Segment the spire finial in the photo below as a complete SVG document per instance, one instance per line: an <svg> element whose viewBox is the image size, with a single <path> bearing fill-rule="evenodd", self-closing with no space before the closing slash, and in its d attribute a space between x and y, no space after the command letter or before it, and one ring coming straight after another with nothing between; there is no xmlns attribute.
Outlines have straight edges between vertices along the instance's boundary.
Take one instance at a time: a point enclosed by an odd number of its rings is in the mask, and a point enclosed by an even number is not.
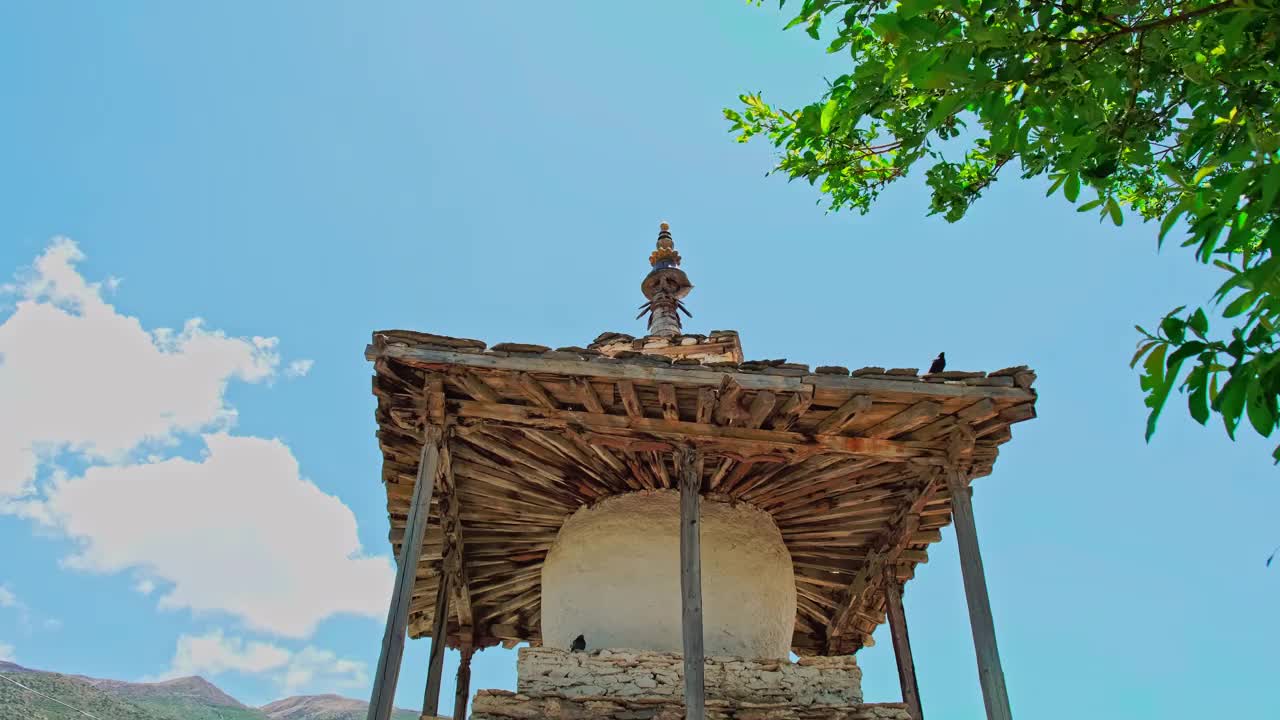
<svg viewBox="0 0 1280 720"><path fill-rule="evenodd" d="M642 283L642 290L648 302L641 306L641 316L649 313L649 335L670 337L680 335L682 330L678 312L689 313L681 301L693 287L687 276L680 268L681 258L675 247L668 222L661 222L655 251L650 255L651 271Z"/></svg>
<svg viewBox="0 0 1280 720"><path fill-rule="evenodd" d="M657 249L650 255L650 263L653 268L668 267L679 267L681 260L680 255L674 248L674 244L667 221L660 223L660 229L656 245Z"/></svg>

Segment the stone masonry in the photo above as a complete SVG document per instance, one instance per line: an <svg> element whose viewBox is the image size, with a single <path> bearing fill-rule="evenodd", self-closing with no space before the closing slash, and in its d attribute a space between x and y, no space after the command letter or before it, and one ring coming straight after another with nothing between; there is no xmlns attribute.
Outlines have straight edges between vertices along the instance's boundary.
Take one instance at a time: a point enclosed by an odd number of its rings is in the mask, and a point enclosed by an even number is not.
<svg viewBox="0 0 1280 720"><path fill-rule="evenodd" d="M481 690L475 695L471 720L685 720L685 709L681 698L587 698L567 699L552 697L536 697L497 690ZM707 720L912 720L905 705L898 703L859 704L843 706L794 706L783 703L754 703L708 698L705 710Z"/></svg>
<svg viewBox="0 0 1280 720"><path fill-rule="evenodd" d="M527 647L518 651L518 693L539 698L680 698L683 694L683 657L677 653L603 649L591 653ZM861 703L861 672L853 656L800 658L799 662L719 656L710 656L705 661L705 686L708 699L770 704L779 703L794 707L845 706Z"/></svg>

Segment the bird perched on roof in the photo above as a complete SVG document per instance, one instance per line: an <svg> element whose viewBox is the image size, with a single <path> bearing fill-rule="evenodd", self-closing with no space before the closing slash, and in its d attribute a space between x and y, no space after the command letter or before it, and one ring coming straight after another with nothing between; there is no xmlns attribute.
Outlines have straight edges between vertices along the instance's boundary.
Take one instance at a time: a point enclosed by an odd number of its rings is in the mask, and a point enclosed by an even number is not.
<svg viewBox="0 0 1280 720"><path fill-rule="evenodd" d="M940 352L938 356L933 361L928 370L928 374L938 373L944 371L946 364L945 352Z"/></svg>
<svg viewBox="0 0 1280 720"><path fill-rule="evenodd" d="M580 634L571 642L571 651L576 652L584 651L586 647L586 643L584 635Z"/></svg>

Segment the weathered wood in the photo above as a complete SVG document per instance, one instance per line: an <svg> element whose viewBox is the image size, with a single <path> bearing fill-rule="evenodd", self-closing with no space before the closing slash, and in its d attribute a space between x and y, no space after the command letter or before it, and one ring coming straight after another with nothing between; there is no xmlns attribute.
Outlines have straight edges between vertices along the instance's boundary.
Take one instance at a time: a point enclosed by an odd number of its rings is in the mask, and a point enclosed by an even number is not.
<svg viewBox="0 0 1280 720"><path fill-rule="evenodd" d="M467 716L466 712L470 696L469 689L471 673L470 666L474 650L470 647L464 647L461 651L455 691L454 714L454 720L466 720Z"/></svg>
<svg viewBox="0 0 1280 720"><path fill-rule="evenodd" d="M839 407L834 410L816 426L815 432L819 434L828 434L837 433L859 413L864 412L872 406L873 402L871 396L859 394L851 397Z"/></svg>
<svg viewBox="0 0 1280 720"><path fill-rule="evenodd" d="M1012 720L1012 714L997 645L993 618L977 536L971 501L971 491L960 469L949 470L952 501L952 509L964 585L978 665L979 675L988 720Z"/></svg>
<svg viewBox="0 0 1280 720"><path fill-rule="evenodd" d="M449 402L450 409L460 417L501 421L538 427L560 428L575 424L602 433L631 430L669 438L674 441L704 442L723 451L750 454L764 454L770 451L786 453L805 453L828 452L903 460L936 456L938 464L942 462L941 445L937 443L901 441L831 435L812 438L799 433L737 427L726 427L653 418L587 413L565 410L536 409L519 405L482 403L459 400ZM671 451L674 445L658 443L647 449Z"/></svg>
<svg viewBox="0 0 1280 720"><path fill-rule="evenodd" d="M772 419L769 424L772 429L781 430L787 430L810 408L813 398L812 386L808 386L808 391L792 393L779 409Z"/></svg>
<svg viewBox="0 0 1280 720"><path fill-rule="evenodd" d="M451 593L449 573L445 572L441 575L436 595L431 647L429 657L427 682L423 700L422 715L428 718L434 718L438 715L439 699L442 677L442 667L447 641L446 634L448 618L450 613L449 601Z"/></svg>
<svg viewBox="0 0 1280 720"><path fill-rule="evenodd" d="M923 720L918 684L901 595L902 588L896 578L885 578L885 592L886 608L895 654L903 700L912 716L913 720Z"/></svg>
<svg viewBox="0 0 1280 720"><path fill-rule="evenodd" d="M933 420L942 412L942 405L938 402L926 400L917 403L897 414L884 420L868 429L862 434L867 437L880 438L887 438L913 430Z"/></svg>
<svg viewBox="0 0 1280 720"><path fill-rule="evenodd" d="M701 387L698 391L698 398L696 410L696 422L702 424L708 424L712 423L714 410L717 402L717 393L715 389L710 387Z"/></svg>
<svg viewBox="0 0 1280 720"><path fill-rule="evenodd" d="M718 391L718 399L714 415L714 420L721 425L729 425L744 420L749 414L741 405L742 396L744 391L742 385L732 376L727 374L722 376L722 380Z"/></svg>
<svg viewBox="0 0 1280 720"><path fill-rule="evenodd" d="M681 531L680 540L682 628L684 663L686 720L704 720L705 712L703 611L701 587L700 527L700 505L701 478L696 471L697 463L696 450L683 450L678 456L680 491L681 495L680 510Z"/></svg>
<svg viewBox="0 0 1280 720"><path fill-rule="evenodd" d="M555 374L616 380L623 379L642 382L670 382L683 385L707 385L717 388L726 372L712 368L669 368L648 365L598 362L539 357L535 355L507 356L459 352L434 348L391 345L380 347L369 345L365 353L366 359L373 361L381 357L396 359L418 367L442 367L452 366ZM840 391L857 394L883 393L906 397L963 397L977 399L985 397L1029 402L1035 400L1035 393L1027 389L878 379L824 375L789 376L758 373L736 373L735 378L745 390L769 390L775 392L803 392L807 385L827 391Z"/></svg>
<svg viewBox="0 0 1280 720"><path fill-rule="evenodd" d="M427 426L414 493L407 522L406 539L399 554L397 572L368 711L368 720L390 720L403 653L408 615L427 523L431 498L439 468L444 431L438 426Z"/></svg>
<svg viewBox="0 0 1280 720"><path fill-rule="evenodd" d="M478 401L487 402L502 402L496 392L481 378L473 372L465 370L459 370L452 376L466 392Z"/></svg>
<svg viewBox="0 0 1280 720"><path fill-rule="evenodd" d="M776 396L768 391L760 391L754 397L748 409L748 416L745 421L745 427L752 428L760 428L772 412L776 402Z"/></svg>
<svg viewBox="0 0 1280 720"><path fill-rule="evenodd" d="M678 401L674 386L668 383L661 383L658 388L658 396L662 409L663 417L668 420L680 420L680 415Z"/></svg>
<svg viewBox="0 0 1280 720"><path fill-rule="evenodd" d="M605 410L601 400L595 389L588 380L581 378L573 378L573 384L577 389L582 403L587 410L594 413L604 413Z"/></svg>
<svg viewBox="0 0 1280 720"><path fill-rule="evenodd" d="M542 407L553 409L557 409L559 405L548 393L545 387L534 378L527 373L518 373L517 380L523 393L534 403Z"/></svg>
<svg viewBox="0 0 1280 720"><path fill-rule="evenodd" d="M623 406L627 414L632 417L639 418L644 417L643 407L640 402L633 383L630 381L624 380L617 383L617 390Z"/></svg>

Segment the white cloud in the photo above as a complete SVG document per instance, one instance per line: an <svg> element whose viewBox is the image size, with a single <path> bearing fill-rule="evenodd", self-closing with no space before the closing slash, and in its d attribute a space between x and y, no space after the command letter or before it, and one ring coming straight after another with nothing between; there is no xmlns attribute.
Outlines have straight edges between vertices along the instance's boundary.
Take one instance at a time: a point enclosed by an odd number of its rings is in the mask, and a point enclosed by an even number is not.
<svg viewBox="0 0 1280 720"><path fill-rule="evenodd" d="M214 676L230 671L246 673L256 673L283 668L289 663L291 652L274 644L259 642L250 642L234 637L225 637L221 630L216 630L201 636L181 635L177 642L177 646L171 667L163 677L170 678L198 675Z"/></svg>
<svg viewBox="0 0 1280 720"><path fill-rule="evenodd" d="M12 645L0 642L0 661L4 661L15 662L15 649Z"/></svg>
<svg viewBox="0 0 1280 720"><path fill-rule="evenodd" d="M309 646L295 652L275 644L228 636L220 629L198 636L180 635L171 667L157 680L196 675L215 676L230 672L246 674L266 674L289 696L305 688L316 691L332 692L339 689L368 686L369 679L365 663L341 658L331 651Z"/></svg>
<svg viewBox="0 0 1280 720"><path fill-rule="evenodd" d="M172 585L160 600L161 607L230 612L252 628L290 637L307 637L322 618L341 612L377 617L384 615L394 572L387 558L362 555L354 513L339 500L300 476L298 465L289 448L279 441L217 433L203 436L208 450L200 461L173 458L158 462L89 468L82 476L56 483L49 491L47 507L55 523L81 542L80 551L66 562L76 568L101 572L134 570Z"/></svg>
<svg viewBox="0 0 1280 720"><path fill-rule="evenodd" d="M296 378L306 376L313 366L314 361L310 359L293 360L286 368L285 373L287 377Z"/></svg>
<svg viewBox="0 0 1280 720"><path fill-rule="evenodd" d="M228 381L263 382L277 376L281 362L275 337L234 338L189 319L182 330L146 329L138 318L122 314L103 300L104 285L87 281L75 268L83 255L72 240L58 239L38 258L28 273L1 289L19 298L0 330L0 511L19 515L75 538L80 546L64 565L93 572L136 572L136 591L149 595L163 582L160 607L231 613L253 629L290 637L306 637L324 617L344 612L376 617L384 615L394 569L387 558L363 555L353 514L342 502L302 477L290 449L279 441L229 435L237 411L224 399ZM173 457L176 441L203 432L204 455L196 460ZM78 454L89 466L73 477L60 461L66 452ZM288 364L284 374L302 376L312 367L310 359ZM110 278L104 289L116 289L120 281Z"/></svg>
<svg viewBox="0 0 1280 720"><path fill-rule="evenodd" d="M296 694L305 688L316 691L332 692L340 689L366 687L370 682L365 664L361 662L337 657L333 652L312 647L307 647L295 654L286 668L278 677L283 691L286 695Z"/></svg>
<svg viewBox="0 0 1280 720"><path fill-rule="evenodd" d="M24 607L15 594L6 585L0 585L0 608L20 608Z"/></svg>
<svg viewBox="0 0 1280 720"><path fill-rule="evenodd" d="M96 461L119 462L141 444L171 442L176 434L231 425L236 412L223 401L224 388L230 378L256 383L273 377L280 363L275 338L232 338L219 331L206 329L200 319L188 320L181 330L146 330L137 318L124 315L103 300L101 284L87 282L74 267L84 257L75 243L63 237L52 242L26 275L4 289L18 297L14 310L0 326L0 396L5 399L4 413L0 413L0 500L30 493L39 462L67 449Z"/></svg>

